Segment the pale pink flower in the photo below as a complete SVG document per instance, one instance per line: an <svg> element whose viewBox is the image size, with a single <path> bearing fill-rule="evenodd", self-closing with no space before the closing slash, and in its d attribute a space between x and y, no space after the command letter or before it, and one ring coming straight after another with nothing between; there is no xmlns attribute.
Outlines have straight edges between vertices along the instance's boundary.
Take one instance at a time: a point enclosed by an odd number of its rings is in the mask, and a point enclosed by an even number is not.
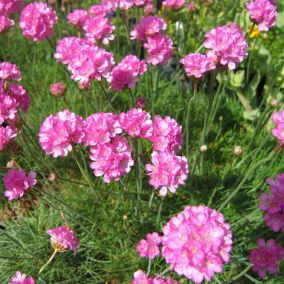
<svg viewBox="0 0 284 284"><path fill-rule="evenodd" d="M0 124L8 120L12 120L15 118L17 111L18 104L16 100L13 98L5 94L0 92Z"/></svg>
<svg viewBox="0 0 284 284"><path fill-rule="evenodd" d="M65 226L60 226L53 229L47 230L47 234L51 236L51 241L52 247L60 252L62 252L68 249L72 250L75 254L79 247L79 243L73 230Z"/></svg>
<svg viewBox="0 0 284 284"><path fill-rule="evenodd" d="M26 174L24 170L19 168L20 169L9 169L8 171L3 178L4 186L6 190L4 193L5 197L7 197L9 201L17 199L23 196L25 192L28 188L30 188L36 184L37 180L35 179L36 175L36 173L34 172L30 172L28 176Z"/></svg>
<svg viewBox="0 0 284 284"><path fill-rule="evenodd" d="M102 16L96 16L88 19L86 21L83 27L86 33L86 37L94 44L98 41L101 42L106 45L109 44L109 40L114 40L115 36L114 37L113 31L115 30L115 26L111 24L111 22L109 19Z"/></svg>
<svg viewBox="0 0 284 284"><path fill-rule="evenodd" d="M148 37L151 37L160 32L166 30L167 25L164 19L155 16L149 15L150 16L142 17L139 22L130 33L132 41L134 39L136 39L142 41L146 41Z"/></svg>
<svg viewBox="0 0 284 284"><path fill-rule="evenodd" d="M89 18L88 11L81 9L77 9L67 15L67 20L77 29L82 29L87 19Z"/></svg>
<svg viewBox="0 0 284 284"><path fill-rule="evenodd" d="M277 15L276 6L271 0L253 0L255 1L245 3L247 9L249 13L251 20L255 22L258 26L259 31L267 31L273 26L276 24L276 19Z"/></svg>
<svg viewBox="0 0 284 284"><path fill-rule="evenodd" d="M103 176L103 180L106 184L113 180L118 181L120 177L129 172L134 164L134 161L131 156L132 150L125 137L121 136L116 136L111 142L103 144L97 144L96 146L92 146L90 150L91 152L90 158L93 162L90 163L90 166L93 171L95 176Z"/></svg>
<svg viewBox="0 0 284 284"><path fill-rule="evenodd" d="M180 60L180 64L181 62L183 64L188 77L191 77L200 78L207 72L216 68L214 63L212 59L206 56L199 53L191 53L193 54L189 54Z"/></svg>
<svg viewBox="0 0 284 284"><path fill-rule="evenodd" d="M53 28L56 23L58 19L55 11L51 8L45 3L41 2L34 2L27 5L21 13L20 20L20 27L23 31L23 35L30 39L34 41L42 41L52 36L54 32Z"/></svg>
<svg viewBox="0 0 284 284"><path fill-rule="evenodd" d="M180 10L183 6L185 4L185 0L165 0L164 3L165 7L168 7L173 10Z"/></svg>
<svg viewBox="0 0 284 284"><path fill-rule="evenodd" d="M205 34L205 40L203 46L208 49L207 56L213 59L216 64L220 63L222 65L227 66L231 70L236 69L237 65L242 62L247 55L247 51L248 45L245 39L245 36L242 30L235 23L231 23L227 25L215 28Z"/></svg>
<svg viewBox="0 0 284 284"><path fill-rule="evenodd" d="M272 121L275 125L276 123L276 127L272 129L272 134L280 141L281 145L284 145L284 110L281 110L281 111L273 113L272 117Z"/></svg>
<svg viewBox="0 0 284 284"><path fill-rule="evenodd" d="M165 64L168 62L172 55L173 51L173 43L170 37L167 36L162 34L157 34L155 35L147 38L147 40L144 44L144 48L146 49L147 53L147 63L154 65L161 64Z"/></svg>
<svg viewBox="0 0 284 284"><path fill-rule="evenodd" d="M153 0L133 0L134 7L135 6L141 7L151 4L153 4Z"/></svg>
<svg viewBox="0 0 284 284"><path fill-rule="evenodd" d="M149 184L153 186L155 190L160 190L159 193L161 196L165 196L168 190L173 193L175 193L177 188L181 185L185 184L185 181L189 172L187 159L184 157L177 156L173 154L165 152L158 152L154 151L151 156L152 158L152 164L146 164L146 169L150 177Z"/></svg>
<svg viewBox="0 0 284 284"><path fill-rule="evenodd" d="M112 138L121 133L122 133L122 129L119 120L118 116L111 113L96 113L89 116L85 121L85 125L83 130L85 135L84 134L83 142L85 146L94 146L98 144L104 144L110 142Z"/></svg>
<svg viewBox="0 0 284 284"><path fill-rule="evenodd" d="M19 271L17 271L13 277L9 282L8 284L35 284L35 280L31 277L30 277L25 274L23 274Z"/></svg>
<svg viewBox="0 0 284 284"><path fill-rule="evenodd" d="M15 24L14 20L13 20L9 18L5 15L1 15L0 13L0 33L2 33L6 31L12 26Z"/></svg>
<svg viewBox="0 0 284 284"><path fill-rule="evenodd" d="M168 278L160 276L154 277L156 278L147 277L146 273L141 270L139 270L134 273L134 279L132 280L132 284L178 284L180 283L170 278Z"/></svg>
<svg viewBox="0 0 284 284"><path fill-rule="evenodd" d="M62 156L67 156L68 152L72 151L72 143L81 143L84 136L83 127L84 129L84 123L83 119L79 116L73 113L68 110L64 110L57 113L55 116L51 115L46 118L42 124L40 128L39 135L39 141L42 148L47 155L51 155L55 158Z"/></svg>
<svg viewBox="0 0 284 284"><path fill-rule="evenodd" d="M119 3L119 8L123 10L127 10L132 7L134 6L134 4L133 0L120 0Z"/></svg>
<svg viewBox="0 0 284 284"><path fill-rule="evenodd" d="M20 81L21 79L21 73L17 65L13 64L9 62L1 62L0 65L0 79L3 80L13 80Z"/></svg>
<svg viewBox="0 0 284 284"><path fill-rule="evenodd" d="M160 254L159 245L161 241L160 237L158 233L154 232L155 233L148 233L146 236L146 241L145 239L141 239L138 244L136 248L137 252L138 252L140 257L146 257L152 260L153 259Z"/></svg>
<svg viewBox="0 0 284 284"><path fill-rule="evenodd" d="M97 17L101 16L99 17L105 17L107 13L107 12L105 8L102 4L96 4L98 5L94 5L90 6L88 11L91 16Z"/></svg>
<svg viewBox="0 0 284 284"><path fill-rule="evenodd" d="M266 192L262 193L261 198L259 205L259 208L265 212L265 214L263 218L267 226L271 228L274 232L283 231L284 233L284 174L278 174L274 180L270 178L266 180L269 185L269 193Z"/></svg>
<svg viewBox="0 0 284 284"><path fill-rule="evenodd" d="M26 112L28 109L31 101L28 93L24 88L23 86L15 83L10 83L7 91L10 97L14 98L17 102L19 107L24 112Z"/></svg>
<svg viewBox="0 0 284 284"><path fill-rule="evenodd" d="M8 16L12 14L17 13L21 10L24 5L24 0L0 0L0 14Z"/></svg>
<svg viewBox="0 0 284 284"><path fill-rule="evenodd" d="M253 266L253 271L258 274L260 278L265 278L266 276L267 271L275 275L278 271L278 263L283 260L284 256L284 248L273 240L274 239L270 239L266 244L264 239L258 239L257 244L257 248L251 250L250 253L249 260Z"/></svg>
<svg viewBox="0 0 284 284"><path fill-rule="evenodd" d="M129 111L125 113L121 113L119 116L120 123L123 130L129 135L134 138L144 138L146 139L152 136L153 127L152 125L152 121L149 113L140 109L139 109L134 108L129 110Z"/></svg>
<svg viewBox="0 0 284 284"><path fill-rule="evenodd" d="M158 115L155 115L153 122L153 133L151 137L149 139L153 144L153 149L156 151L167 152L176 154L181 148L182 142L182 127L173 119L168 116L164 118Z"/></svg>
<svg viewBox="0 0 284 284"><path fill-rule="evenodd" d="M155 8L153 4L149 3L145 5L144 9L144 13L146 16L150 14L155 11Z"/></svg>
<svg viewBox="0 0 284 284"><path fill-rule="evenodd" d="M193 1L191 1L188 5L188 10L189 12L193 12L196 8L195 2Z"/></svg>
<svg viewBox="0 0 284 284"><path fill-rule="evenodd" d="M225 222L223 214L205 206L187 206L181 213L171 218L169 222L163 227L162 248L162 255L167 263L171 264L170 268L180 275L182 275L196 283L201 283L203 280L210 281L215 273L222 273L223 262L228 263L230 259L230 252L232 248L232 235L230 225Z"/></svg>
<svg viewBox="0 0 284 284"><path fill-rule="evenodd" d="M17 136L17 130L13 127L9 126L3 127L4 126L0 126L0 151L2 151L5 147L11 140Z"/></svg>
<svg viewBox="0 0 284 284"><path fill-rule="evenodd" d="M59 97L63 96L66 90L66 88L63 84L62 82L56 82L58 83L51 84L50 87L50 92L53 96L58 97Z"/></svg>

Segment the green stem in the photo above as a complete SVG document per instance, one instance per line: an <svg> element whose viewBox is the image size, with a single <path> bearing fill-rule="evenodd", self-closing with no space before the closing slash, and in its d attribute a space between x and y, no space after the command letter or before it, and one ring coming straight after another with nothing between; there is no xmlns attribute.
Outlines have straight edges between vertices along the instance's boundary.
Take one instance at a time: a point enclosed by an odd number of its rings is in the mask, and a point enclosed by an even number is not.
<svg viewBox="0 0 284 284"><path fill-rule="evenodd" d="M38 273L39 274L43 273L42 272L45 268L46 267L49 265L57 253L59 251L55 250L54 250L53 254L51 256L48 260L41 268Z"/></svg>

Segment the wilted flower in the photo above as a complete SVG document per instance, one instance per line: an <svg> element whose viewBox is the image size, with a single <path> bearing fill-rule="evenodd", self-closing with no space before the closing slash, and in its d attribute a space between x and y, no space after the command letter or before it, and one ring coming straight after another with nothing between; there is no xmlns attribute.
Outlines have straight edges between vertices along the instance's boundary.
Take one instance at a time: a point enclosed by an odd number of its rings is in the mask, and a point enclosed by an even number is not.
<svg viewBox="0 0 284 284"><path fill-rule="evenodd" d="M5 80L14 80L18 81L21 80L21 73L17 65L13 64L9 62L1 62L0 65L0 79Z"/></svg>
<svg viewBox="0 0 284 284"><path fill-rule="evenodd" d="M62 82L56 82L58 83L51 84L50 87L50 93L55 97L59 97L63 96L66 90L66 88L63 84Z"/></svg>
<svg viewBox="0 0 284 284"><path fill-rule="evenodd" d="M9 282L8 284L35 284L35 280L31 277L30 277L25 274L23 274L19 271L17 271L13 277Z"/></svg>
<svg viewBox="0 0 284 284"><path fill-rule="evenodd" d="M163 228L162 247L162 255L167 263L170 263L170 268L175 271L180 275L182 275L196 283L201 283L204 279L210 281L215 273L222 273L223 262L229 262L230 256L230 252L232 248L232 235L230 225L226 223L222 214L212 209L205 206L187 206L184 211L173 217L170 220Z"/></svg>
<svg viewBox="0 0 284 284"><path fill-rule="evenodd" d="M185 0L165 0L164 4L166 8L167 7L168 7L173 10L180 10L183 6L185 4Z"/></svg>
<svg viewBox="0 0 284 284"><path fill-rule="evenodd" d="M281 145L284 145L284 110L281 110L283 111L273 113L272 117L272 121L275 125L276 123L276 127L272 129L272 134L280 141Z"/></svg>
<svg viewBox="0 0 284 284"><path fill-rule="evenodd" d="M82 29L85 23L89 16L88 13L88 11L81 9L77 9L67 15L68 22L70 22L74 27L78 29Z"/></svg>
<svg viewBox="0 0 284 284"><path fill-rule="evenodd" d="M139 253L140 257L146 257L152 260L153 259L160 254L159 245L161 241L159 234L154 232L155 233L148 233L146 236L146 240L144 239L140 240L136 248L137 252Z"/></svg>
<svg viewBox="0 0 284 284"><path fill-rule="evenodd" d="M0 13L0 33L2 33L8 30L9 28L15 24L15 22L11 19L6 16L7 15L1 15Z"/></svg>

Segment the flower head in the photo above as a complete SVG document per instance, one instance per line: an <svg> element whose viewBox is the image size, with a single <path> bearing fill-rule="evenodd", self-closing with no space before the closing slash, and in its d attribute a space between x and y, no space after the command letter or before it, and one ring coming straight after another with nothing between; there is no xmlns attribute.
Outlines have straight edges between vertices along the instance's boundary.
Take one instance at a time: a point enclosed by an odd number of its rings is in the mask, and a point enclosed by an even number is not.
<svg viewBox="0 0 284 284"><path fill-rule="evenodd" d="M85 23L89 16L88 13L88 11L81 9L77 9L67 15L68 22L70 22L74 27L78 29L82 29Z"/></svg>
<svg viewBox="0 0 284 284"><path fill-rule="evenodd" d="M0 0L0 14L8 16L12 14L17 13L21 10L24 5L24 0Z"/></svg>
<svg viewBox="0 0 284 284"><path fill-rule="evenodd" d="M170 278L166 278L161 276L158 276L154 278L150 277L148 278L146 274L141 270L139 270L134 273L134 279L132 280L132 284L178 284L180 283Z"/></svg>
<svg viewBox="0 0 284 284"><path fill-rule="evenodd" d="M63 84L62 82L56 82L58 83L51 84L50 87L50 93L55 97L59 97L63 96L66 90L66 88Z"/></svg>
<svg viewBox="0 0 284 284"><path fill-rule="evenodd" d="M15 118L17 111L18 104L16 100L13 98L3 93L2 95L0 92L0 124L8 120L12 120Z"/></svg>
<svg viewBox="0 0 284 284"><path fill-rule="evenodd" d="M173 10L180 10L183 6L185 4L185 0L166 0L164 3L165 7L168 7Z"/></svg>
<svg viewBox="0 0 284 284"><path fill-rule="evenodd" d="M102 4L97 4L99 5L94 5L90 6L88 11L91 16L98 17L98 16L105 17L107 12L105 8Z"/></svg>
<svg viewBox="0 0 284 284"><path fill-rule="evenodd" d="M226 223L222 214L212 209L205 206L188 206L179 214L171 218L169 222L163 227L162 248L162 254L167 263L171 264L171 269L191 280L196 283L201 283L204 279L210 281L214 274L222 272L222 267L224 262L229 262L230 256L229 254L232 248L232 235L230 225Z"/></svg>
<svg viewBox="0 0 284 284"><path fill-rule="evenodd" d="M10 126L5 126L7 127L0 126L0 151L2 151L5 147L11 140L17 136L17 131L14 127Z"/></svg>
<svg viewBox="0 0 284 284"><path fill-rule="evenodd" d="M146 236L146 240L144 239L140 240L136 248L137 252L139 253L140 257L146 257L152 260L153 259L160 254L159 245L161 241L160 236L159 237L158 233L148 233Z"/></svg>
<svg viewBox="0 0 284 284"><path fill-rule="evenodd" d="M187 7L189 12L193 12L196 8L196 5L194 1L191 1L188 5Z"/></svg>
<svg viewBox="0 0 284 284"><path fill-rule="evenodd" d="M281 145L284 145L284 110L281 110L283 111L273 113L272 117L272 121L275 125L276 123L276 127L272 129L272 134L280 141Z"/></svg>
<svg viewBox="0 0 284 284"><path fill-rule="evenodd" d="M17 65L13 64L9 62L1 62L0 65L0 79L3 80L13 80L20 81L21 79L21 73Z"/></svg>
<svg viewBox="0 0 284 284"><path fill-rule="evenodd" d="M13 277L9 282L8 284L35 284L35 280L31 277L29 277L25 274L23 274L19 271L17 271Z"/></svg>
<svg viewBox="0 0 284 284"><path fill-rule="evenodd" d="M6 16L7 15L1 15L0 13L0 33L2 33L8 30L9 28L15 24L15 22L11 19Z"/></svg>
<svg viewBox="0 0 284 284"><path fill-rule="evenodd" d="M8 93L10 97L16 100L18 104L18 107L21 108L22 111L25 112L28 110L31 101L28 93L24 88L23 86L15 83L10 83L8 87L7 93Z"/></svg>

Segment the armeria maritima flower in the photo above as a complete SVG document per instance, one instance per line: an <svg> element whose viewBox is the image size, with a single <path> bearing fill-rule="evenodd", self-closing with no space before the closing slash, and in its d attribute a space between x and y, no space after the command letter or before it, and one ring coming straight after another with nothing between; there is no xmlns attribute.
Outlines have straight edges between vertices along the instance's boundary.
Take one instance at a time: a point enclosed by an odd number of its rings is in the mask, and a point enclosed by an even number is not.
<svg viewBox="0 0 284 284"><path fill-rule="evenodd" d="M153 259L160 254L160 252L159 245L161 241L160 237L158 233L154 232L155 233L148 233L146 236L146 241L145 239L141 239L138 244L136 248L137 252L138 252L140 257L146 257L152 260Z"/></svg>
<svg viewBox="0 0 284 284"><path fill-rule="evenodd" d="M269 272L275 275L278 271L278 263L283 260L284 256L284 248L273 240L274 239L270 239L267 243L262 239L258 239L257 244L257 248L251 250L250 253L249 260L253 266L253 271L258 274L260 278L265 278L268 271Z"/></svg>
<svg viewBox="0 0 284 284"><path fill-rule="evenodd" d="M25 112L28 110L31 101L28 93L23 86L15 83L10 83L8 86L7 93L8 93L10 97L14 98L17 102L18 103L18 107L21 108L22 111Z"/></svg>
<svg viewBox="0 0 284 284"><path fill-rule="evenodd" d="M22 169L10 169L5 175L3 179L5 190L4 194L8 199L10 201L22 197L27 189L30 188L36 184L37 180L35 178L37 173L33 172L32 172L27 176L24 170Z"/></svg>
<svg viewBox="0 0 284 284"><path fill-rule="evenodd" d="M65 226L60 226L53 229L47 230L47 234L51 236L51 244L54 249L60 252L64 252L65 250L69 249L75 252L77 251L79 247L79 243L73 230Z"/></svg>
<svg viewBox="0 0 284 284"><path fill-rule="evenodd" d="M281 111L273 113L272 117L272 121L275 125L276 123L276 127L272 129L272 134L280 141L281 145L284 145L284 110L281 110Z"/></svg>
<svg viewBox="0 0 284 284"><path fill-rule="evenodd" d="M6 31L12 26L15 24L14 20L13 20L9 18L5 15L1 15L0 13L0 33L2 33Z"/></svg>
<svg viewBox="0 0 284 284"><path fill-rule="evenodd" d="M232 248L232 235L230 225L225 222L223 214L205 206L188 206L179 214L171 218L169 222L163 227L162 248L162 254L166 262L170 264L170 269L175 271L180 275L182 275L196 283L201 283L204 279L210 281L215 273L221 273L223 269L223 263L230 261L230 252Z"/></svg>
<svg viewBox="0 0 284 284"><path fill-rule="evenodd" d="M179 282L167 277L158 276L154 278L150 277L147 276L146 273L141 270L139 270L134 273L134 277L132 281L132 284L179 284Z"/></svg>
<svg viewBox="0 0 284 284"><path fill-rule="evenodd" d="M82 29L86 21L89 17L88 11L81 9L77 9L67 15L67 19L69 23L70 23L77 29Z"/></svg>
<svg viewBox="0 0 284 284"><path fill-rule="evenodd" d="M0 65L0 79L3 80L9 80L7 81L13 80L20 81L21 79L21 73L17 65L13 64L9 62L1 62Z"/></svg>
<svg viewBox="0 0 284 284"><path fill-rule="evenodd" d="M185 0L165 0L164 3L165 7L168 7L173 10L180 10L183 6L185 4Z"/></svg>
<svg viewBox="0 0 284 284"><path fill-rule="evenodd" d="M54 32L54 26L58 19L55 11L45 3L41 2L34 2L27 5L21 13L20 20L20 27L23 31L23 35L30 39L34 41L42 41L52 36Z"/></svg>
<svg viewBox="0 0 284 284"><path fill-rule="evenodd" d="M24 0L0 0L0 14L8 16L12 14L17 13L21 10L24 5Z"/></svg>
<svg viewBox="0 0 284 284"><path fill-rule="evenodd" d="M93 5L89 7L88 11L90 15L96 17L98 16L105 17L107 12L105 8L102 4L96 4L98 5Z"/></svg>
<svg viewBox="0 0 284 284"><path fill-rule="evenodd" d="M177 156L171 153L165 152L158 152L154 151L151 156L152 158L152 164L146 164L146 169L150 177L149 184L153 186L155 190L159 190L159 194L162 196L166 195L168 190L173 193L175 193L178 187L184 184L187 177L189 171L186 157Z"/></svg>
<svg viewBox="0 0 284 284"><path fill-rule="evenodd" d="M35 280L31 277L27 276L27 275L22 273L19 271L18 270L9 282L8 284L35 284Z"/></svg>
<svg viewBox="0 0 284 284"><path fill-rule="evenodd" d="M10 126L5 126L7 127L0 126L0 151L2 151L10 141L17 136L17 131L14 127Z"/></svg>
<svg viewBox="0 0 284 284"><path fill-rule="evenodd" d="M58 83L54 83L50 85L50 91L51 95L55 97L59 97L63 96L66 90L66 88L62 82L56 82Z"/></svg>
<svg viewBox="0 0 284 284"><path fill-rule="evenodd" d="M5 94L0 92L0 124L8 120L13 120L15 117L17 112L18 102L13 98Z"/></svg>

